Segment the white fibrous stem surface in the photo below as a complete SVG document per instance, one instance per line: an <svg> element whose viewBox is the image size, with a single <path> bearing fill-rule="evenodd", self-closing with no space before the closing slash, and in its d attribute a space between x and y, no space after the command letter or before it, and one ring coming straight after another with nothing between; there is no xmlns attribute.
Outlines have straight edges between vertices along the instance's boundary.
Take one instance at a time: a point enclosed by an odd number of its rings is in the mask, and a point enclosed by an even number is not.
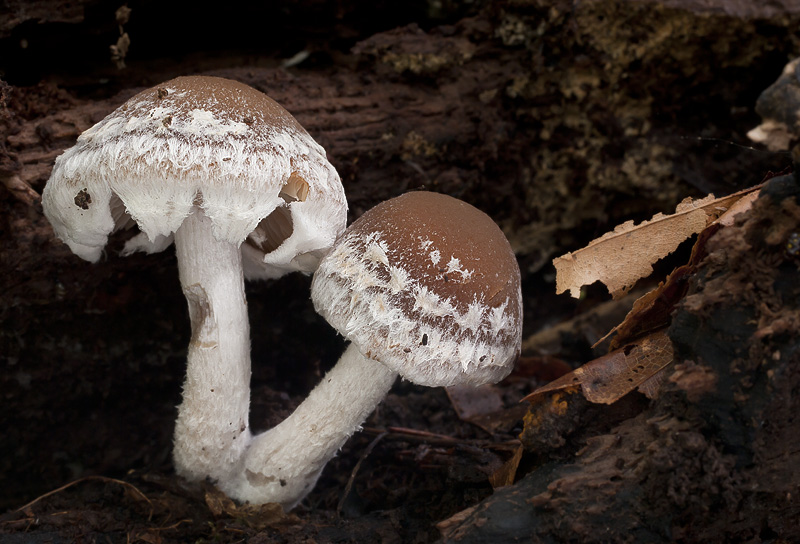
<svg viewBox="0 0 800 544"><path fill-rule="evenodd" d="M380 360L408 380L421 385L434 386L495 383L510 373L522 333L511 309L521 315L521 298L490 301L485 293L475 294L468 303L441 296L419 278L447 274L450 282L468 282L473 274L455 255L443 255L432 240L420 240L416 247L397 249L391 247L383 240L380 232L361 233L348 231L321 264L312 282L312 297L317 311L342 334L371 353L380 353ZM424 271L407 269L408 253L422 254L428 268Z"/></svg>
<svg viewBox="0 0 800 544"><path fill-rule="evenodd" d="M251 439L248 421L250 389L250 359L249 326L239 246L230 242L217 240L213 234L211 221L200 209L195 208L174 235L181 284L188 303L192 331L187 360L187 372L174 435L174 460L177 473L191 480L210 479L221 482L232 479L240 469L242 456Z"/></svg>
<svg viewBox="0 0 800 544"><path fill-rule="evenodd" d="M355 345L351 344L334 367L291 415L277 426L255 437L245 455L243 470L232 480L219 482L218 487L232 498L257 504L276 502L282 504L287 510L295 506L314 486L323 469L353 433L360 429L363 422L391 389L397 374L379 363L364 356Z"/></svg>

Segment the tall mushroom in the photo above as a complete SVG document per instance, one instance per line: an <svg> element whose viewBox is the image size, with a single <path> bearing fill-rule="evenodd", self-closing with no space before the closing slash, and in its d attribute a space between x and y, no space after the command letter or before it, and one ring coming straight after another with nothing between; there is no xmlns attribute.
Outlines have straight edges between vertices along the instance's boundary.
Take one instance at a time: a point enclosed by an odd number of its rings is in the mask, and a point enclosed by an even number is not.
<svg viewBox="0 0 800 544"><path fill-rule="evenodd" d="M289 418L255 438L245 455L244 468L237 479L222 486L229 495L255 503L278 502L290 509L312 489L323 468L386 395L398 375L418 384L429 386L494 383L508 375L520 350L522 311L519 267L509 244L502 232L487 215L461 200L435 193L411 192L378 205L354 222L322 261L312 281L312 297L317 311L351 342L341 359Z"/></svg>
<svg viewBox="0 0 800 544"><path fill-rule="evenodd" d="M243 267L249 277L274 278L291 271L311 273L346 225L346 202L339 178L323 150L287 111L261 92L239 82L213 77L179 77L137 94L79 137L76 144L59 157L43 193L43 208L57 235L80 257L96 263L110 233L134 221L142 232L128 242L125 251L160 251L175 242L181 284L189 306L192 336L188 351L187 374L175 430L174 459L177 472L190 479L210 478L219 482L231 480L251 439L248 420L250 367L249 327L243 280Z"/></svg>

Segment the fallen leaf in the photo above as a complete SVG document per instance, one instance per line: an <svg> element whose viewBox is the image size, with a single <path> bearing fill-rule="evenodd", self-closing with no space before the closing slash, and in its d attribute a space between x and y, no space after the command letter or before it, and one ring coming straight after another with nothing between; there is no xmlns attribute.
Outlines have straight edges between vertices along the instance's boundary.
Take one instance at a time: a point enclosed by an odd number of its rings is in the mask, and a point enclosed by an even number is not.
<svg viewBox="0 0 800 544"><path fill-rule="evenodd" d="M638 386L638 390L650 400L657 398L662 384L665 378L665 374L662 368L662 371L657 372Z"/></svg>
<svg viewBox="0 0 800 544"><path fill-rule="evenodd" d="M516 476L516 473L520 463L524 449L520 443L513 456L498 469L489 476L489 481L493 489L495 489L513 484Z"/></svg>
<svg viewBox="0 0 800 544"><path fill-rule="evenodd" d="M553 260L557 273L557 283L556 290L558 294L568 291L575 298L579 297L581 287L599 281L606 285L613 298L623 295L641 278L649 276L653 271L652 264L673 252L683 241L700 232L719 217L745 195L759 191L760 185L725 197L715 198L713 194L698 200L686 199L677 206L675 213L670 215L658 214L650 220L636 226L632 220L616 227L614 231L607 233L576 252L568 253Z"/></svg>
<svg viewBox="0 0 800 544"><path fill-rule="evenodd" d="M474 386L459 386L459 385L447 387L445 389L453 407L461 420L467 421L476 416L492 413L503 409L502 391L494 385L488 384L476 387Z"/></svg>
<svg viewBox="0 0 800 544"><path fill-rule="evenodd" d="M758 198L760 195L760 190L758 191L754 191L745 195L736 202L713 223L716 224L720 224L727 227L733 225L736 216L752 208L753 204Z"/></svg>
<svg viewBox="0 0 800 544"><path fill-rule="evenodd" d="M688 288L688 278L693 275L698 264L707 256L706 243L720 228L733 225L736 216L750 209L761 191L753 191L739 199L723 214L700 233L694 245L688 262L672 271L665 281L635 301L632 308L623 321L596 343L594 347L613 335L609 345L609 350L613 350L652 331L666 327L669 323L675 306L684 298Z"/></svg>
<svg viewBox="0 0 800 544"><path fill-rule="evenodd" d="M637 338L644 336L653 331L666 327L671 322L671 315L678 302L683 299L688 289L688 279L694 274L696 267L707 255L706 246L707 240L721 228L720 223L714 223L699 233L698 238L693 247L688 263L679 267L672 271L664 282L660 283L657 287L638 298L624 319L605 336L596 345L613 335L608 350L612 351Z"/></svg>
<svg viewBox="0 0 800 544"><path fill-rule="evenodd" d="M524 411L517 405L508 408L504 406L501 389L490 384L477 387L471 386L451 386L446 388L446 392L456 413L461 420L477 426L491 434L495 433L499 428L511 428L523 417Z"/></svg>
<svg viewBox="0 0 800 544"><path fill-rule="evenodd" d="M207 491L205 495L205 502L214 517L220 517L224 515L230 515L230 512L235 512L236 506L232 499L231 499L221 491L215 488L214 488Z"/></svg>
<svg viewBox="0 0 800 544"><path fill-rule="evenodd" d="M591 403L612 404L631 391L641 386L673 360L673 351L671 342L665 331L661 330L622 347L583 365L572 372L538 389L523 399L533 403L547 394L579 386L584 397Z"/></svg>

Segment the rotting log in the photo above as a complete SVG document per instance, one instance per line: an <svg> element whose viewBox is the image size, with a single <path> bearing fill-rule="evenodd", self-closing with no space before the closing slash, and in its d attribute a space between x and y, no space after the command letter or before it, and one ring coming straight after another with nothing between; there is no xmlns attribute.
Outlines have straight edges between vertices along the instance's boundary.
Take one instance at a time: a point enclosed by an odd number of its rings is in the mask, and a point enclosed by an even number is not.
<svg viewBox="0 0 800 544"><path fill-rule="evenodd" d="M584 447L572 460L545 463L516 483L440 525L445 542L503 541L510 535L525 535L525 541L548 542L576 539L583 542L727 542L749 538L774 538L789 542L800 540L800 478L794 469L800 461L800 438L797 421L800 363L798 305L800 301L797 254L786 247L800 229L800 186L793 175L770 179L756 204L736 226L721 230L708 240L708 256L701 262L685 299L679 306L668 334L677 348L675 364L667 370L659 397L639 414L587 439ZM561 419L575 419L574 410L564 410ZM583 417L585 429L597 424ZM602 410L593 417L603 419Z"/></svg>

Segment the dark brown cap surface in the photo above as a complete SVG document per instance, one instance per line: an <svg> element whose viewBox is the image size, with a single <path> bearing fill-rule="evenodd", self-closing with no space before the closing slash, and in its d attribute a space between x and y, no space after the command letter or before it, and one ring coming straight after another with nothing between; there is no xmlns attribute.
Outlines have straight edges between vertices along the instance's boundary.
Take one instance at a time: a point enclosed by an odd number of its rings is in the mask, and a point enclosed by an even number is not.
<svg viewBox="0 0 800 544"><path fill-rule="evenodd" d="M339 331L358 345L362 352L392 368L411 381L425 385L477 384L497 381L508 374L519 350L521 335L521 298L519 269L514 255L503 233L487 215L463 201L441 194L426 192L412 192L380 204L366 213L350 227L321 265L314 279L312 294L317 310Z"/></svg>

